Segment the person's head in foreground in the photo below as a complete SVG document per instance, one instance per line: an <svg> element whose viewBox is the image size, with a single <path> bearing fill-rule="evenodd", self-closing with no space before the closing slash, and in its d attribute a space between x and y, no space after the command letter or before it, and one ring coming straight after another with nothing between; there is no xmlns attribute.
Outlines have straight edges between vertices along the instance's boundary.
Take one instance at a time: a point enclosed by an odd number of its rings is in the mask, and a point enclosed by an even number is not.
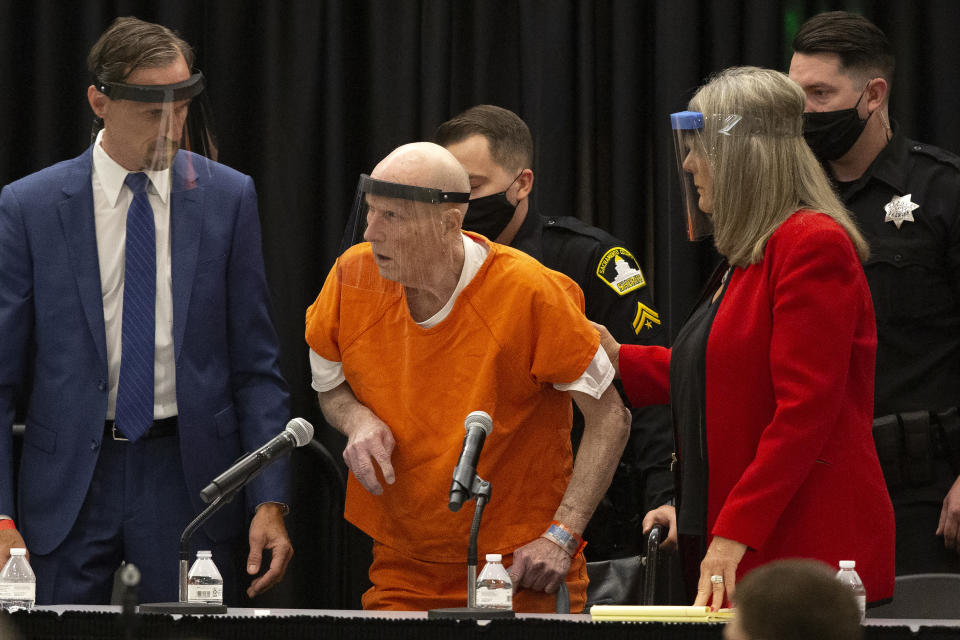
<svg viewBox="0 0 960 640"><path fill-rule="evenodd" d="M859 611L852 592L835 578L835 572L827 565L819 561L803 559L788 559L769 563L749 573L737 586L734 599L735 617L724 629L724 640L857 640L862 638Z"/></svg>
<svg viewBox="0 0 960 640"><path fill-rule="evenodd" d="M675 127L682 178L688 181L692 177L686 210L689 221L706 222L712 229L716 246L732 265L746 266L760 261L768 238L784 220L799 209L805 208L825 213L838 222L849 234L862 260L869 250L842 204L837 198L823 169L803 139L803 115L805 99L802 89L781 72L755 67L733 67L720 72L699 89L689 104L690 113L678 114L688 117L687 124ZM691 238L703 237L706 233L691 228Z"/></svg>

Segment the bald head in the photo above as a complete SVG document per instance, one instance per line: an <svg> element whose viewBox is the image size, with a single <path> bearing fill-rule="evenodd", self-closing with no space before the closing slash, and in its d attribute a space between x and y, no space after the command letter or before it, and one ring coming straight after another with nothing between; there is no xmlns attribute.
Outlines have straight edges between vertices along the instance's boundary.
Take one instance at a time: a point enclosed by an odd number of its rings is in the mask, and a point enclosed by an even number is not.
<svg viewBox="0 0 960 640"><path fill-rule="evenodd" d="M443 147L429 142L415 142L398 147L380 162L371 173L371 178L408 185L438 189L449 192L470 192L468 174L454 156Z"/></svg>
<svg viewBox="0 0 960 640"><path fill-rule="evenodd" d="M363 239L369 242L382 277L401 283L407 288L409 297L412 291L428 292L427 299L445 303L458 282L463 264L463 242L460 229L467 204L450 201L430 202L436 194L427 191L428 198L423 199L401 188L438 190L447 193L469 194L470 188L467 172L449 151L433 143L418 142L401 146L393 151L375 167L370 176L373 180L403 186L395 190L386 187L366 193L364 198L367 224Z"/></svg>

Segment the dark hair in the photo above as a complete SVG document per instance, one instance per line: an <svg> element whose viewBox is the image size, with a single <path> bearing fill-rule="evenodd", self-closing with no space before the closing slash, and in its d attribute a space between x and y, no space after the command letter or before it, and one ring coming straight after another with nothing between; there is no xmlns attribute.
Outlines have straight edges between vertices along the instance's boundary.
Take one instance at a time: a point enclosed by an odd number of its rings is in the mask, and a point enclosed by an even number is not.
<svg viewBox="0 0 960 640"><path fill-rule="evenodd" d="M134 17L117 17L101 35L91 49L87 59L87 68L96 80L102 82L122 82L136 69L161 67L175 62L179 55L183 56L189 69L193 68L194 56L192 48L173 31L164 26L143 21Z"/></svg>
<svg viewBox="0 0 960 640"><path fill-rule="evenodd" d="M440 125L434 133L434 141L441 146L445 146L462 141L474 135L483 135L489 142L491 156L497 164L509 170L514 170L531 168L533 157L533 143L531 133L525 122L512 111L493 105L476 105Z"/></svg>
<svg viewBox="0 0 960 640"><path fill-rule="evenodd" d="M892 85L895 63L893 51L884 32L862 15L843 11L835 11L818 14L806 21L800 28L793 41L794 52L807 55L822 53L836 54L839 58L841 71L860 75L881 76L887 81L888 85Z"/></svg>
<svg viewBox="0 0 960 640"><path fill-rule="evenodd" d="M772 562L750 572L737 587L734 598L740 628L751 638L764 638L782 640L855 640L862 637L859 611L852 592L838 581L829 566L821 562L807 559L792 559Z"/></svg>

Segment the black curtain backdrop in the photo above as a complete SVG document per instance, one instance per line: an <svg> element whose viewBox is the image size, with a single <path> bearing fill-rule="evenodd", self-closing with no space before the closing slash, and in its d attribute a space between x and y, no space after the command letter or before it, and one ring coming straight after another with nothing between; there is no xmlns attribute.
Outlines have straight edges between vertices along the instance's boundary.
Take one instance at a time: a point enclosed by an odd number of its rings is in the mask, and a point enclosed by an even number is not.
<svg viewBox="0 0 960 640"><path fill-rule="evenodd" d="M534 205L542 213L574 215L622 237L643 262L670 335L674 337L716 256L710 246L684 240L667 114L684 108L693 91L710 73L731 65L752 64L786 70L791 55L790 42L800 22L822 10L845 9L864 13L888 33L898 57L890 114L909 136L960 151L960 97L955 68L960 55L960 3L951 0L879 1L731 0L162 0L0 0L0 185L82 152L89 143L92 115L86 102L85 54L115 16L132 15L172 27L197 49L197 66L206 73L224 163L253 176L258 187L266 264L282 351L282 367L292 389L292 412L322 426L310 380L303 326L304 311L316 295L335 257L358 178L397 145L430 137L437 124L473 104L494 103L514 110L529 123L536 143ZM317 457L295 456L297 503L288 521L298 552L287 581L272 598L276 606L358 606L366 551L353 531L346 552L331 520L329 480L317 471ZM342 439L320 427L318 438L339 458ZM333 567L329 558L346 554L351 561Z"/></svg>

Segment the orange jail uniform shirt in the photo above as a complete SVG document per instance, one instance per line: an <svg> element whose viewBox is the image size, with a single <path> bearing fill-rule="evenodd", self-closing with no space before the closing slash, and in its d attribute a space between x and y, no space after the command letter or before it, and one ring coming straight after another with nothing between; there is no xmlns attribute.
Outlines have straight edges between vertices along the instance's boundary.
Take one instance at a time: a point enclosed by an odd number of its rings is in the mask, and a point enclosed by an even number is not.
<svg viewBox="0 0 960 640"><path fill-rule="evenodd" d="M583 294L573 280L546 268L523 253L470 234L465 240L487 244L490 250L479 270L458 296L448 316L429 330L420 326L410 317L403 286L379 276L369 244L353 246L336 261L316 301L307 310L306 341L323 359L342 363L344 376L356 397L391 428L396 444L391 457L397 480L378 497L371 494L350 474L344 517L375 540L375 556L370 576L374 586L364 599L364 606L421 609L435 606L427 593L420 598L412 588L405 591L408 597L379 599L377 593L402 593L426 564L450 579L430 581L443 587L438 599L466 601L466 555L473 509L468 505L455 514L448 509L449 488L464 436L464 419L471 411L484 410L493 418L493 432L487 437L476 473L491 484L491 497L484 514L478 541L479 556L495 552L509 556L515 549L537 538L549 525L567 487L572 469L570 395L551 386L573 382L583 374L599 348L599 336L583 315ZM587 579L580 558L572 564L571 609L583 607ZM553 610L553 596L545 610Z"/></svg>

